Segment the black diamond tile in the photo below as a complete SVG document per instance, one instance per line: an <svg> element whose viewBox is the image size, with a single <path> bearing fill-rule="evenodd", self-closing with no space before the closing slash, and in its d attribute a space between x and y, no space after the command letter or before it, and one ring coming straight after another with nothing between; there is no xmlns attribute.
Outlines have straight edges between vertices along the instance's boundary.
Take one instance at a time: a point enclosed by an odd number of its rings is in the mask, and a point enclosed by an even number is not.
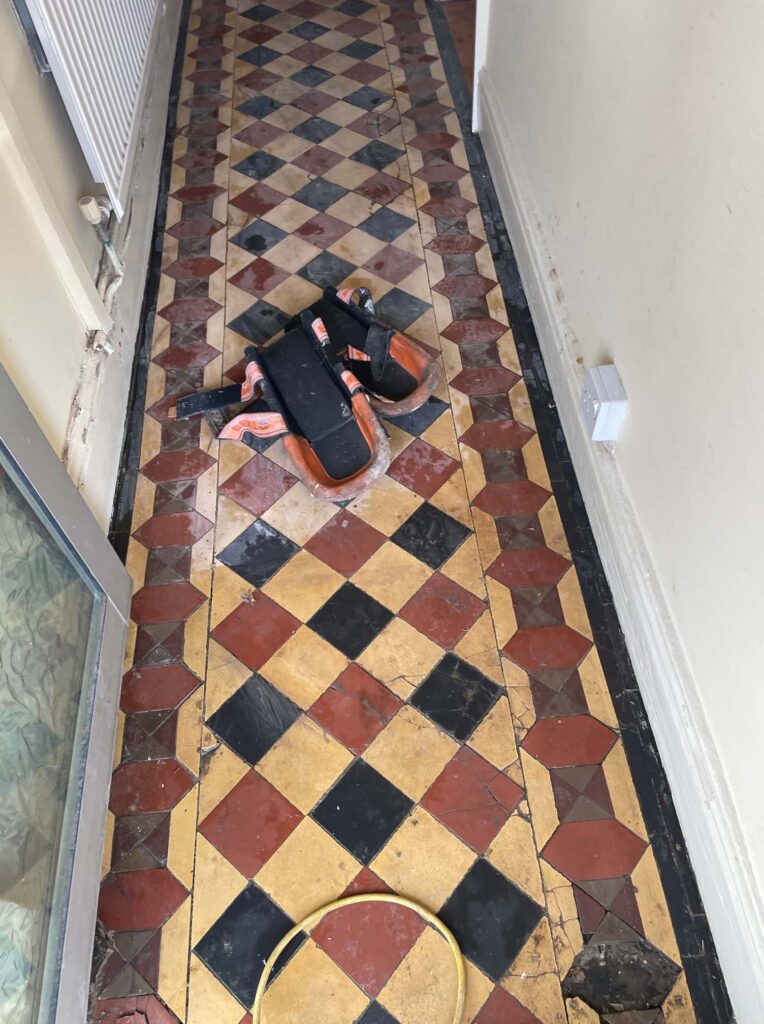
<svg viewBox="0 0 764 1024"><path fill-rule="evenodd" d="M283 160L265 151L258 151L233 166L234 170L258 181L268 177L285 164Z"/></svg>
<svg viewBox="0 0 764 1024"><path fill-rule="evenodd" d="M261 255L286 237L287 233L281 229L265 221L257 219L233 236L229 241L256 255Z"/></svg>
<svg viewBox="0 0 764 1024"><path fill-rule="evenodd" d="M428 565L431 569L439 569L461 544L471 531L455 519L426 501L390 536L393 542Z"/></svg>
<svg viewBox="0 0 764 1024"><path fill-rule="evenodd" d="M300 716L301 710L285 696L259 675L254 674L209 718L208 724L215 734L252 767L262 758Z"/></svg>
<svg viewBox="0 0 764 1024"><path fill-rule="evenodd" d="M247 1010L251 1008L259 979L266 961L275 946L295 923L254 883L250 882L229 906L197 944L194 951L205 964ZM274 977L301 946L306 936L298 936L286 949L274 968Z"/></svg>
<svg viewBox="0 0 764 1024"><path fill-rule="evenodd" d="M330 30L326 27L311 21L306 21L289 30L291 34L299 37L306 41L313 41L320 37Z"/></svg>
<svg viewBox="0 0 764 1024"><path fill-rule="evenodd" d="M401 417L396 417L394 421L396 427L399 427L414 436L419 436L440 417L448 407L446 403L432 395L425 404L413 412Z"/></svg>
<svg viewBox="0 0 764 1024"><path fill-rule="evenodd" d="M366 762L358 760L325 796L310 815L321 825L357 859L367 865L393 834L413 806L413 802Z"/></svg>
<svg viewBox="0 0 764 1024"><path fill-rule="evenodd" d="M257 345L263 344L284 329L289 321L289 317L272 305L264 300L260 300L251 307L228 324L229 327Z"/></svg>
<svg viewBox="0 0 764 1024"><path fill-rule="evenodd" d="M403 151L379 140L374 140L363 147L354 154L351 159L381 171L395 160L399 159L404 155Z"/></svg>
<svg viewBox="0 0 764 1024"><path fill-rule="evenodd" d="M325 250L314 258L299 271L299 275L308 280L319 288L335 287L355 271L355 267L347 261Z"/></svg>
<svg viewBox="0 0 764 1024"><path fill-rule="evenodd" d="M370 10L372 5L362 0L343 0L345 1L337 6L336 10L346 14L351 17L356 17Z"/></svg>
<svg viewBox="0 0 764 1024"><path fill-rule="evenodd" d="M360 61L365 60L372 56L381 50L380 46L361 40L355 40L339 51L343 54Z"/></svg>
<svg viewBox="0 0 764 1024"><path fill-rule="evenodd" d="M334 77L333 73L311 65L304 68L290 76L291 80L307 87L314 88L320 85L332 77Z"/></svg>
<svg viewBox="0 0 764 1024"><path fill-rule="evenodd" d="M383 207L359 224L359 228L363 230L382 241L392 242L414 224L413 220L387 207Z"/></svg>
<svg viewBox="0 0 764 1024"><path fill-rule="evenodd" d="M236 109L246 115L260 119L281 108L284 104L266 95L258 95L239 105Z"/></svg>
<svg viewBox="0 0 764 1024"><path fill-rule="evenodd" d="M323 212L345 195L348 190L322 178L316 178L301 188L293 195L294 199L315 209Z"/></svg>
<svg viewBox="0 0 764 1024"><path fill-rule="evenodd" d="M322 143L338 131L340 127L319 116L314 116L303 122L292 129L292 133L304 139L316 143Z"/></svg>
<svg viewBox="0 0 764 1024"><path fill-rule="evenodd" d="M276 9L265 4L257 4L242 14L242 16L257 22L263 22L273 17L280 12Z"/></svg>
<svg viewBox="0 0 764 1024"><path fill-rule="evenodd" d="M368 85L366 85L345 97L345 101L368 111L374 109L384 102L393 99L390 95L374 88Z"/></svg>
<svg viewBox="0 0 764 1024"><path fill-rule="evenodd" d="M357 1024L398 1024L398 1020L374 999L367 1007L357 1021Z"/></svg>
<svg viewBox="0 0 764 1024"><path fill-rule="evenodd" d="M443 729L463 743L472 734L497 701L501 693L501 688L475 668L452 653L448 653L411 696L411 703Z"/></svg>
<svg viewBox="0 0 764 1024"><path fill-rule="evenodd" d="M346 582L309 620L308 625L324 639L332 644L350 659L356 659L394 616L391 612L369 595L350 582Z"/></svg>
<svg viewBox="0 0 764 1024"><path fill-rule="evenodd" d="M258 520L252 524L218 554L217 558L253 586L260 587L278 571L299 549L297 545L264 521Z"/></svg>
<svg viewBox="0 0 764 1024"><path fill-rule="evenodd" d="M283 55L277 51L264 45L259 45L239 55L238 59L243 60L257 67L262 67Z"/></svg>
<svg viewBox="0 0 764 1024"><path fill-rule="evenodd" d="M528 939L542 916L542 908L484 859L479 859L474 863L440 911L439 916L452 931L463 953L497 983L502 979Z"/></svg>
<svg viewBox="0 0 764 1024"><path fill-rule="evenodd" d="M399 330L404 331L421 316L429 308L428 304L411 295L403 290L396 287L382 297L374 306L380 319Z"/></svg>

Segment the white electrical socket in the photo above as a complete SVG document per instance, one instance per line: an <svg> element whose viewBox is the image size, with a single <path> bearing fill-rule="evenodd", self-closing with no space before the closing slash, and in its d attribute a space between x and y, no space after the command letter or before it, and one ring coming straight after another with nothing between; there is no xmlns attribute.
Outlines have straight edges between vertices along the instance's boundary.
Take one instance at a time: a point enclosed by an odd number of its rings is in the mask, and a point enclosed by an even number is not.
<svg viewBox="0 0 764 1024"><path fill-rule="evenodd" d="M581 399L581 407L590 437L593 441L604 442L612 442L616 440L628 407L628 400L616 368L612 363L591 368L587 371Z"/></svg>

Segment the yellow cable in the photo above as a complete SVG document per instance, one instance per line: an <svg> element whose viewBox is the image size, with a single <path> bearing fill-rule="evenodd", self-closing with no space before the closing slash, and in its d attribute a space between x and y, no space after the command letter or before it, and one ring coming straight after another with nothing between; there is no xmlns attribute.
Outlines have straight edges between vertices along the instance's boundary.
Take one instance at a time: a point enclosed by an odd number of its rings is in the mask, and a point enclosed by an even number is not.
<svg viewBox="0 0 764 1024"><path fill-rule="evenodd" d="M435 928L446 940L452 952L457 969L457 993L453 1024L460 1024L464 1006L466 985L465 970L460 949L451 931L433 914L425 908L408 898L388 893L371 893L351 896L339 899L315 911L293 927L280 941L274 949L266 962L257 987L252 1012L252 1024L260 1024L262 1004L267 984L275 963L289 943L302 931L309 932L330 912L359 903L382 902L403 906L415 912Z"/></svg>

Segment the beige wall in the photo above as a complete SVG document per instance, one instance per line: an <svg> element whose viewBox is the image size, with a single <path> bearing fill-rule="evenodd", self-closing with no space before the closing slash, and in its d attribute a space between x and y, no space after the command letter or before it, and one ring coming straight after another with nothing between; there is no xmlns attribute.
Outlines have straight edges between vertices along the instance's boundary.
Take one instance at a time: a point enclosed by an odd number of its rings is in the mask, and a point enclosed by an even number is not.
<svg viewBox="0 0 764 1024"><path fill-rule="evenodd" d="M529 230L545 245L551 274L541 285L557 304L573 363L616 362L628 394L631 407L614 455L693 679L760 885L764 872L764 809L761 756L764 727L764 511L764 119L764 6L757 0L643 0L639 4L622 0L493 0L485 77L498 110L491 147L495 177L516 175L527 184ZM740 1022L762 1018L751 1016L751 1006L738 1010Z"/></svg>

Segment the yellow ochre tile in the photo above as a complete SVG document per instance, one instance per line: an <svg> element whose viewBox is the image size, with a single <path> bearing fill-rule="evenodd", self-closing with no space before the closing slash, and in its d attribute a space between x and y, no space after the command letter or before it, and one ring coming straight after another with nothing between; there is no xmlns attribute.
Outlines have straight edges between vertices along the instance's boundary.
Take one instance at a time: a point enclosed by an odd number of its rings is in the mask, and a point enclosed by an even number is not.
<svg viewBox="0 0 764 1024"><path fill-rule="evenodd" d="M308 940L289 961L269 987L263 1002L263 1020L273 1022L305 1022L316 1019L318 1013L323 1024L350 1024L360 1016L370 1000L313 940Z"/></svg>
<svg viewBox="0 0 764 1024"><path fill-rule="evenodd" d="M518 814L513 814L493 841L486 855L488 860L536 902L543 906L545 901L535 844L531 825Z"/></svg>
<svg viewBox="0 0 764 1024"><path fill-rule="evenodd" d="M299 545L303 545L336 514L337 508L332 503L316 499L302 483L298 483L270 507L261 518Z"/></svg>
<svg viewBox="0 0 764 1024"><path fill-rule="evenodd" d="M304 710L309 708L347 666L348 661L338 650L326 642L306 626L302 626L261 669L261 674Z"/></svg>
<svg viewBox="0 0 764 1024"><path fill-rule="evenodd" d="M439 730L430 720L410 706L404 706L374 741L364 754L364 759L411 798L418 801L459 749L458 744Z"/></svg>
<svg viewBox="0 0 764 1024"><path fill-rule="evenodd" d="M423 499L389 476L385 476L375 483L371 489L353 500L347 509L372 526L389 536L423 503Z"/></svg>
<svg viewBox="0 0 764 1024"><path fill-rule="evenodd" d="M444 654L441 648L402 620L396 618L381 632L357 660L373 676L390 687L399 696L406 700L411 692L431 670Z"/></svg>
<svg viewBox="0 0 764 1024"><path fill-rule="evenodd" d="M350 752L311 720L302 716L286 732L258 764L258 771L276 787L287 799L304 813L308 813L340 775L352 760Z"/></svg>
<svg viewBox="0 0 764 1024"><path fill-rule="evenodd" d="M358 570L350 580L355 584L391 610L397 612L421 587L431 575L431 571L419 560L389 540Z"/></svg>
<svg viewBox="0 0 764 1024"><path fill-rule="evenodd" d="M345 581L344 577L305 550L301 550L262 587L263 592L302 621L307 621Z"/></svg>
<svg viewBox="0 0 764 1024"><path fill-rule="evenodd" d="M447 1022L453 1018L457 988L457 976L453 956L444 938L432 928L427 927L378 996L378 1000L394 1017L401 1024L423 1024L427 1022Z"/></svg>
<svg viewBox="0 0 764 1024"><path fill-rule="evenodd" d="M242 1006L229 991L211 972L196 955L192 953L188 987L188 1014L185 1018L185 1024L208 1024L212 1019L217 1024L239 1024L244 1014Z"/></svg>

